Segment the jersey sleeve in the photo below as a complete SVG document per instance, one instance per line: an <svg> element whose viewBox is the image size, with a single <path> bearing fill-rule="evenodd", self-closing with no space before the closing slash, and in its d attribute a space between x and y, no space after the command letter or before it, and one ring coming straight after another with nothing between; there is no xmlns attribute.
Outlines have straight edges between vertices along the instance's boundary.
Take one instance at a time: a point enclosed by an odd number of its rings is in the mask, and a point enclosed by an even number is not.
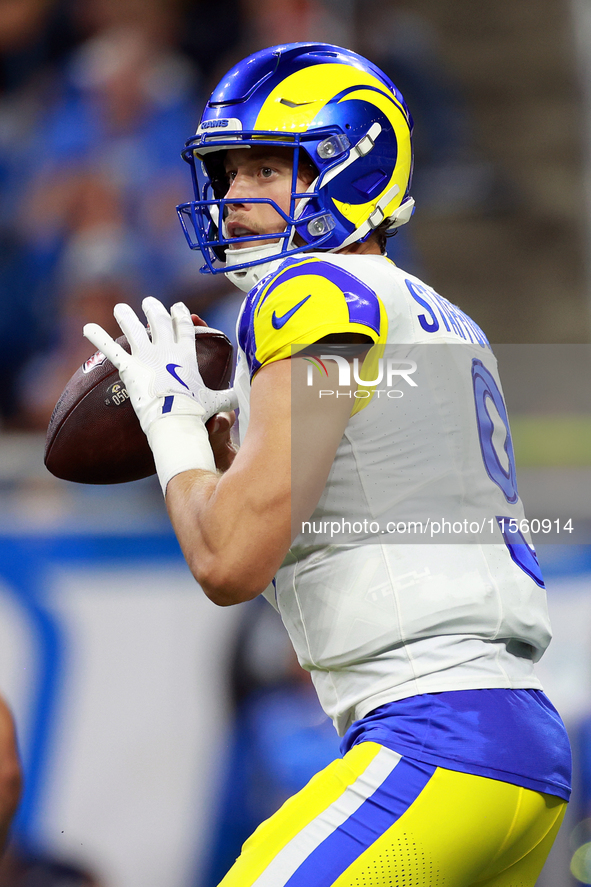
<svg viewBox="0 0 591 887"><path fill-rule="evenodd" d="M284 267L247 301L240 324L239 339L248 361L251 377L265 364L292 356L294 352L331 334L358 333L369 337L373 343L384 342L387 334L387 316L383 305L377 294L360 279L334 264L311 257Z"/></svg>

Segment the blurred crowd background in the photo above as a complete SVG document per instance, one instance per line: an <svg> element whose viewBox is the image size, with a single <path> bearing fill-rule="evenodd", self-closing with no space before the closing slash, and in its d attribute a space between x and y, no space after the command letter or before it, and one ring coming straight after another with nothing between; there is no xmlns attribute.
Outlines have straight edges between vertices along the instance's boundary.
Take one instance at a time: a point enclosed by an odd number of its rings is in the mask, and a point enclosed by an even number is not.
<svg viewBox="0 0 591 887"><path fill-rule="evenodd" d="M233 63L264 46L299 40L327 41L357 50L381 66L401 89L415 118L415 217L389 244L389 256L471 314L494 343L584 347L590 334L589 85L587 0L496 0L495 4L434 0L0 0L0 585L19 587L22 600L30 593L21 572L30 557L38 570L66 568L29 536L68 534L58 556L90 563L90 573L120 549L115 544L88 546L89 525L132 535L169 533L157 484L143 481L132 490L76 489L43 473L42 442L51 412L68 379L93 351L80 332L91 319L118 336L111 309L120 300L138 308L144 295L154 295L168 306L179 299L232 338L241 295L222 278L200 275L200 256L187 248L174 207L191 197L190 174L179 155L213 86ZM223 698L215 744L224 749L204 819L207 835L182 874L171 875L166 887L214 887L255 825L338 753L337 736L318 707L309 682L289 653L282 630L269 607L254 602L237 618L219 669L198 674L198 688L212 680ZM23 719L23 755L31 773L14 844L0 871L0 887L135 886L135 882L94 854L33 839L42 830L31 811L43 798L42 768L54 739L47 713L56 670L35 704L10 700ZM516 453L532 490L572 508L576 490L582 519L589 519L591 431L588 386L584 386L578 423L569 437L554 417L563 397L556 396L551 416L516 417ZM589 664L581 656L580 691L571 712L581 750L577 755L577 811L569 830L575 844L561 846L543 887L591 883L591 849L569 874L572 853L591 846L591 732L586 719ZM51 588L35 611L36 625L57 618ZM38 661L87 674L75 658L50 658L48 643ZM580 545L575 558L582 571L581 595L591 571L587 550ZM141 887L160 887L132 857L128 868L141 870ZM553 570L573 555L546 555ZM63 771L47 769L43 777L48 783ZM136 564L150 558L139 546Z"/></svg>
<svg viewBox="0 0 591 887"><path fill-rule="evenodd" d="M231 333L240 297L223 281L199 274L200 258L186 248L173 208L189 196L191 179L178 154L196 125L208 93L231 64L260 47L296 39L324 40L356 48L382 66L402 90L416 119L415 218L391 243L392 256L411 271L418 271L481 322L493 342L587 341L588 321L584 256L583 142L568 3L548 0L476 10L461 0L442 5L426 0L290 0L216 0L2 0L0 10L0 428L43 430L65 382L90 351L79 332L90 318L116 333L111 308L120 299L136 306L149 293L170 305L179 298Z"/></svg>

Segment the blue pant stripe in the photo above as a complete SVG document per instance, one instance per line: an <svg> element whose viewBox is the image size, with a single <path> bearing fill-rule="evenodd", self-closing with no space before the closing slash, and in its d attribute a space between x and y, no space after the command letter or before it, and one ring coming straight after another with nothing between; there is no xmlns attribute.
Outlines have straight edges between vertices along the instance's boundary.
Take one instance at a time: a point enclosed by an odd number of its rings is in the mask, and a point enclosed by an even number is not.
<svg viewBox="0 0 591 887"><path fill-rule="evenodd" d="M340 826L313 851L286 882L285 887L307 887L311 882L317 887L328 887L366 850L389 828L395 823L415 800L424 788L437 768L404 757L374 793Z"/></svg>

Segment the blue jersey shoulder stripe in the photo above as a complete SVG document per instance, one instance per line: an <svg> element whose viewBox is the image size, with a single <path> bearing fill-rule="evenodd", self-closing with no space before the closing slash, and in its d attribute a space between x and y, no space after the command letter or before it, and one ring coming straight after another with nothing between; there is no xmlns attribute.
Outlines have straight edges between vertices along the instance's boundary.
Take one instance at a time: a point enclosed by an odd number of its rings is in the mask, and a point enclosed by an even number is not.
<svg viewBox="0 0 591 887"><path fill-rule="evenodd" d="M251 376L260 368L260 362L256 360L256 344L254 326L255 311L262 304L269 292L269 285L282 275L286 267L301 264L301 260L289 259L282 264L278 270L262 279L247 295L238 324L238 344L245 353Z"/></svg>
<svg viewBox="0 0 591 887"><path fill-rule="evenodd" d="M359 278L336 265L317 259L311 259L287 269L283 268L276 274L267 289L264 298L258 303L257 312L277 287L293 279L303 275L313 275L323 277L338 287L343 294L348 308L350 322L362 324L370 327L376 334L380 334L380 307L376 293Z"/></svg>
<svg viewBox="0 0 591 887"><path fill-rule="evenodd" d="M260 368L260 362L255 358L257 349L254 326L254 320L263 305L279 286L303 275L311 275L321 277L335 285L342 292L347 308L350 322L367 326L378 335L380 334L380 304L376 293L359 278L336 265L313 257L286 260L276 272L262 280L247 296L239 322L238 341L246 356L251 376Z"/></svg>

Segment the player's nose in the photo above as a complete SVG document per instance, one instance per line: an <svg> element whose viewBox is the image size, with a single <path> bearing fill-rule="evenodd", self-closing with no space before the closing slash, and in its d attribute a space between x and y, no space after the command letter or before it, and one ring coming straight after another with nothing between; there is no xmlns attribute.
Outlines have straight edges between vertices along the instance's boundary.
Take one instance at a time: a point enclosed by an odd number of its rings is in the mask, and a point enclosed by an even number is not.
<svg viewBox="0 0 591 887"><path fill-rule="evenodd" d="M243 201L249 197L248 186L249 177L237 174L232 180L225 196L225 200L229 201L228 206L244 206Z"/></svg>

